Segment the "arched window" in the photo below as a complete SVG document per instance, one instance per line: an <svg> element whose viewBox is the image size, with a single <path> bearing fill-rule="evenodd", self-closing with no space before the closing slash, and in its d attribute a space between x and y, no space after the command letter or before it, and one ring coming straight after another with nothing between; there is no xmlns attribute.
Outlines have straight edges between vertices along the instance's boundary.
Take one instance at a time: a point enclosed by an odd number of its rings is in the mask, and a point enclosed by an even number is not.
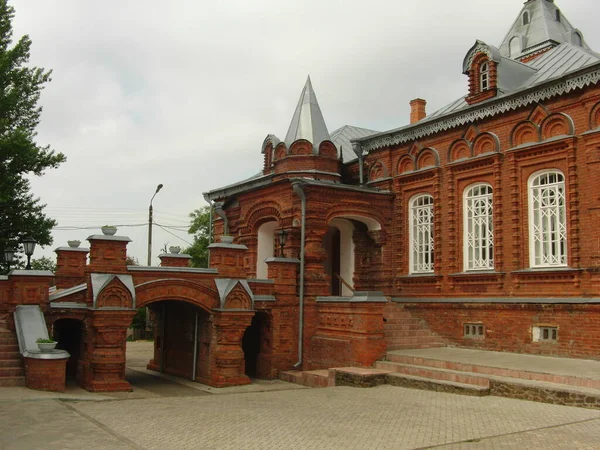
<svg viewBox="0 0 600 450"><path fill-rule="evenodd" d="M486 61L481 64L480 69L480 91L484 91L488 89L489 87L489 63Z"/></svg>
<svg viewBox="0 0 600 450"><path fill-rule="evenodd" d="M492 187L486 184L477 184L466 189L464 193L464 264L465 270L489 270L494 268L494 246L493 223L493 191Z"/></svg>
<svg viewBox="0 0 600 450"><path fill-rule="evenodd" d="M573 36L573 44L577 46L582 47L583 45L583 39L581 34L577 32L575 32Z"/></svg>
<svg viewBox="0 0 600 450"><path fill-rule="evenodd" d="M410 202L410 215L409 219L410 227L409 237L410 241L410 273L430 273L434 271L434 235L433 212L433 197L427 194L415 196Z"/></svg>
<svg viewBox="0 0 600 450"><path fill-rule="evenodd" d="M278 224L274 220L263 224L258 228L257 235L257 260L256 277L259 279L266 279L268 276L268 267L265 260L274 256L275 252L275 231Z"/></svg>
<svg viewBox="0 0 600 450"><path fill-rule="evenodd" d="M530 13L527 11L526 11L523 13L522 20L523 25L528 25L530 22Z"/></svg>
<svg viewBox="0 0 600 450"><path fill-rule="evenodd" d="M520 37L516 36L510 40L509 47L510 57L514 58L515 57L519 56L521 52L521 41Z"/></svg>
<svg viewBox="0 0 600 450"><path fill-rule="evenodd" d="M556 12L556 20L557 22L561 22L561 14L560 10L557 9Z"/></svg>
<svg viewBox="0 0 600 450"><path fill-rule="evenodd" d="M567 265L567 235L564 175L558 171L548 171L532 175L529 181L529 219L530 263L531 267L550 267Z"/></svg>

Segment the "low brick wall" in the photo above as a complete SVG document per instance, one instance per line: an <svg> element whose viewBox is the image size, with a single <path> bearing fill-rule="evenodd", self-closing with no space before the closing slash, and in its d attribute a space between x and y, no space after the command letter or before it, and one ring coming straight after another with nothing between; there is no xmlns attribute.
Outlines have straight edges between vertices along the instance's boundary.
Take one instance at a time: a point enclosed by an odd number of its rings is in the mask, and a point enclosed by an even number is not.
<svg viewBox="0 0 600 450"><path fill-rule="evenodd" d="M447 340L451 345L484 350L501 351L578 358L600 359L600 341L597 337L598 321L600 314L600 304L548 304L534 303L530 304L492 303L432 303L401 303L406 311L410 312L413 317L424 320L433 332ZM558 327L558 340L554 342L534 342L532 338L532 327L540 324ZM485 336L470 338L463 337L463 327L465 323L473 323L482 324L485 328Z"/></svg>
<svg viewBox="0 0 600 450"><path fill-rule="evenodd" d="M26 386L31 389L58 392L64 392L66 379L66 365L69 358L55 359L37 359L24 357L24 362L26 381Z"/></svg>

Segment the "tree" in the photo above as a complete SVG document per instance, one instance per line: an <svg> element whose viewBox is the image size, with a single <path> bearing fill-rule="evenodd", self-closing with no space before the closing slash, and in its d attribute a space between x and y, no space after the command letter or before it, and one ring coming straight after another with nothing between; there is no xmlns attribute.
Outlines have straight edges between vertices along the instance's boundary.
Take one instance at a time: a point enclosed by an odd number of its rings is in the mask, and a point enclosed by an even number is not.
<svg viewBox="0 0 600 450"><path fill-rule="evenodd" d="M195 210L189 214L191 221L188 233L194 236L193 244L183 251L192 257L191 262L191 267L197 267L204 268L208 267L208 250L210 230L210 206L206 206Z"/></svg>
<svg viewBox="0 0 600 450"><path fill-rule="evenodd" d="M0 0L0 252L7 248L18 250L17 258L22 258L22 248L18 243L26 236L33 237L41 245L48 245L52 243L51 231L57 222L46 216L43 211L45 205L31 194L29 181L26 177L32 174L40 177L46 169L55 168L67 158L61 153L56 153L48 146L42 147L35 142L36 130L42 109L38 104L42 89L50 80L51 71L46 71L42 68L24 66L29 62L31 41L26 34L13 46L12 31L12 20L14 16L14 9L8 5L7 0ZM5 262L0 261L0 273L5 273L7 268Z"/></svg>
<svg viewBox="0 0 600 450"><path fill-rule="evenodd" d="M56 262L52 259L48 257L42 257L38 259L32 259L31 266L32 270L39 270L50 271L54 273L56 270Z"/></svg>

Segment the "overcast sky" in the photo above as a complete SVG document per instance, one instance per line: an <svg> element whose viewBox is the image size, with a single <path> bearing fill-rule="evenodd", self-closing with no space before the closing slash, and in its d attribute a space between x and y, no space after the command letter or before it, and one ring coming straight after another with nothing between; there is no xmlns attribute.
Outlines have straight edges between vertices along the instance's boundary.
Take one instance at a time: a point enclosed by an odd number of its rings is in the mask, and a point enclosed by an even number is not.
<svg viewBox="0 0 600 450"><path fill-rule="evenodd" d="M372 0L368 1L342 0L162 0L11 0L15 10L15 39L28 33L33 41L30 64L53 70L53 79L42 94L43 113L37 142L65 153L68 159L61 167L31 181L34 193L47 205L46 213L59 221L59 226L96 227L92 229L53 232L54 245L37 251L34 257L55 256L53 250L70 239L84 240L105 224L134 225L147 223L149 202L159 182L165 186L154 200L155 221L161 225L186 227L189 212L204 205L203 192L241 180L260 171L262 165L261 144L267 133L284 138L305 80L309 73L329 131L348 124L382 131L408 123L410 99L425 97L429 113L466 94L466 77L461 74L462 59L477 38L498 47L524 4L517 0ZM556 1L557 5L595 51L600 49L599 0ZM127 252L145 265L147 257L147 225L120 227L119 233L133 239ZM153 265L164 244L185 246L192 238L182 229L167 228L176 237L154 226Z"/></svg>

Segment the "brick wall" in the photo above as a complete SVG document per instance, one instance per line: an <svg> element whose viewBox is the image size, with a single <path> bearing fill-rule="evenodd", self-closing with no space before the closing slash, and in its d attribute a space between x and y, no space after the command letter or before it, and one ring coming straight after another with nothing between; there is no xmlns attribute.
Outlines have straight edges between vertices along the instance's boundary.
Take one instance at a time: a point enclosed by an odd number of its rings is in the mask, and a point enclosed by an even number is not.
<svg viewBox="0 0 600 450"><path fill-rule="evenodd" d="M415 317L425 320L432 331L448 340L450 345L487 350L569 357L600 358L600 343L598 336L600 329L600 304L503 304L481 303L433 303L407 304L403 306ZM539 326L554 326L558 328L558 342L533 342L532 327ZM483 324L485 331L484 337L466 338L463 334L464 323Z"/></svg>

